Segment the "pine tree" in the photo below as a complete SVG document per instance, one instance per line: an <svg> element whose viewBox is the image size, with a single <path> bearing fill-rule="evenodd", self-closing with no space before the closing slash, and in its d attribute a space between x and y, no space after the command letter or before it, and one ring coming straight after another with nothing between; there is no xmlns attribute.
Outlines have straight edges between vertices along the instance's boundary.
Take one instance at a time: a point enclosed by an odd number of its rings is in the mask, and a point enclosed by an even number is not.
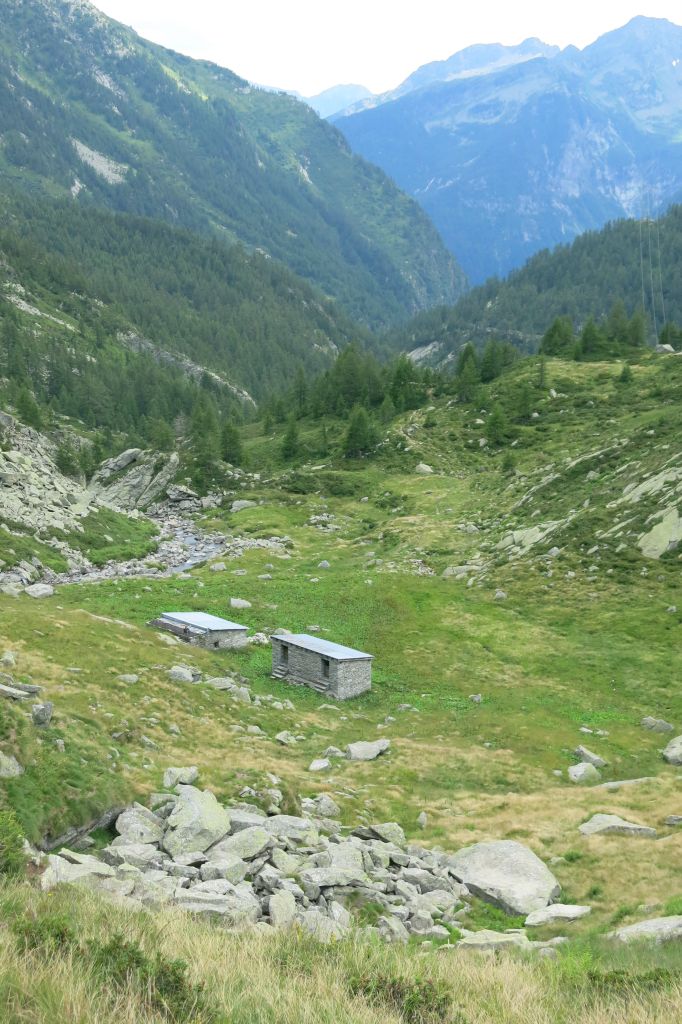
<svg viewBox="0 0 682 1024"><path fill-rule="evenodd" d="M233 465L238 466L242 465L244 455L242 441L240 433L237 427L233 421L227 420L223 426L221 434L221 454L224 461Z"/></svg>
<svg viewBox="0 0 682 1024"><path fill-rule="evenodd" d="M25 424L40 430L43 425L43 416L33 394L28 388L24 386L20 390L16 402L16 409L19 419Z"/></svg>
<svg viewBox="0 0 682 1024"><path fill-rule="evenodd" d="M352 411L348 426L343 443L343 453L348 458L357 457L367 453L375 443L374 431L367 411L363 406L357 405Z"/></svg>
<svg viewBox="0 0 682 1024"><path fill-rule="evenodd" d="M485 428L485 432L487 439L490 444L498 446L504 443L508 436L509 428L507 418L501 405L496 402L487 420Z"/></svg>
<svg viewBox="0 0 682 1024"><path fill-rule="evenodd" d="M296 419L292 416L289 420L288 426L282 441L281 450L282 457L287 461L294 459L297 455L299 450L299 433Z"/></svg>

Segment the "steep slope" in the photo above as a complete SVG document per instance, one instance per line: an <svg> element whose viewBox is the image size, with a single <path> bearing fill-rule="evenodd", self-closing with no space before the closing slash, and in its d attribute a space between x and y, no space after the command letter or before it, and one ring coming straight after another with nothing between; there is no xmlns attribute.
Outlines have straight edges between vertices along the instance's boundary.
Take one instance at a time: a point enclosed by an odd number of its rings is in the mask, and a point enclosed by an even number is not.
<svg viewBox="0 0 682 1024"><path fill-rule="evenodd" d="M350 84L333 86L316 95L304 99L321 117L326 118L345 110L358 103L371 101L374 95L370 90L361 85Z"/></svg>
<svg viewBox="0 0 682 1024"><path fill-rule="evenodd" d="M353 338L366 337L336 306L276 261L145 218L79 206L72 202L36 200L20 194L0 201L3 226L0 230L0 402L14 402L21 387L28 387L42 406L82 419L90 426L146 433L151 418L170 424L181 414L189 414L200 395L212 395L225 413L253 402L292 379L300 365L312 373L330 364L339 347Z"/></svg>
<svg viewBox="0 0 682 1024"><path fill-rule="evenodd" d="M291 97L255 89L227 70L183 57L145 41L104 16L84 0L6 0L0 31L0 174L24 187L77 197L78 201L151 216L263 250L341 301L355 316L374 323L396 320L436 301L452 300L462 290L462 276L426 216L378 170L352 155L339 133Z"/></svg>
<svg viewBox="0 0 682 1024"><path fill-rule="evenodd" d="M536 350L541 338L556 316L568 316L578 329L589 317L604 318L616 302L622 301L629 316L638 308L643 308L648 322L648 340L654 344L667 322L682 323L682 207L676 205L659 221L620 220L598 231L585 233L571 244L540 252L503 281L493 279L473 290L452 308L443 308L419 314L410 324L391 333L391 346L408 350L432 348L422 354L429 361L441 361L467 341L482 342L491 337L510 340L526 351Z"/></svg>
<svg viewBox="0 0 682 1024"><path fill-rule="evenodd" d="M500 69L493 64L476 74L451 76L461 62L456 55L442 65L428 66L406 83L404 95L388 95L380 105L335 120L354 148L382 167L423 205L474 283L509 271L541 248L574 238L615 218L659 209L679 192L682 181L680 150L682 71L682 28L665 21L639 18L580 52L571 47L559 55L548 54Z"/></svg>

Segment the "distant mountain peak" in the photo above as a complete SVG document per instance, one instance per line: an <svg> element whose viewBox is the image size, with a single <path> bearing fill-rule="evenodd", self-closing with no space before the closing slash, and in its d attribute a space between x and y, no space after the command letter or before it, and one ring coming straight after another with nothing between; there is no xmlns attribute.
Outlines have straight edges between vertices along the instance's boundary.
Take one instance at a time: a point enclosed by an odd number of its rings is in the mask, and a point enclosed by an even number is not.
<svg viewBox="0 0 682 1024"><path fill-rule="evenodd" d="M329 88L311 97L306 97L305 101L323 118L327 118L346 110L356 104L373 98L374 94L363 85L355 84L341 84Z"/></svg>

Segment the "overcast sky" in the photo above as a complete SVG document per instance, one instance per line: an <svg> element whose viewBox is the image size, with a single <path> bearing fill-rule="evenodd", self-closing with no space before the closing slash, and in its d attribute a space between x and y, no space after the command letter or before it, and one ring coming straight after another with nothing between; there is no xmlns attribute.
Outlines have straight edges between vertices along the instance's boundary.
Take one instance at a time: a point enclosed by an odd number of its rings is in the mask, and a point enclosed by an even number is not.
<svg viewBox="0 0 682 1024"><path fill-rule="evenodd" d="M665 18L682 25L682 0L572 0L557 4L547 0L463 0L298 0L93 0L99 9L132 27L142 36L197 58L209 59L256 83L313 95L334 84L360 83L377 92L393 88L420 65L444 58L470 44L488 42L516 44L533 35L549 44L585 46L605 32L622 25L637 14Z"/></svg>

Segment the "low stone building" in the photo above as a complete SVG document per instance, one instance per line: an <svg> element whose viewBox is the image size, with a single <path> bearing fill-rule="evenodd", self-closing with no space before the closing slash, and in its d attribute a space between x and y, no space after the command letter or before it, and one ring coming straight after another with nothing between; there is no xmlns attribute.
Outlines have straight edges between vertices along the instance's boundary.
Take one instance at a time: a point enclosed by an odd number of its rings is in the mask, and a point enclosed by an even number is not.
<svg viewBox="0 0 682 1024"><path fill-rule="evenodd" d="M149 622L148 625L165 631L192 645L205 648L222 649L243 647L246 643L248 628L242 625L210 614L199 612L164 612L161 616Z"/></svg>
<svg viewBox="0 0 682 1024"><path fill-rule="evenodd" d="M304 685L335 699L344 700L357 696L371 689L372 655L307 634L286 634L272 635L272 677L297 685Z"/></svg>

